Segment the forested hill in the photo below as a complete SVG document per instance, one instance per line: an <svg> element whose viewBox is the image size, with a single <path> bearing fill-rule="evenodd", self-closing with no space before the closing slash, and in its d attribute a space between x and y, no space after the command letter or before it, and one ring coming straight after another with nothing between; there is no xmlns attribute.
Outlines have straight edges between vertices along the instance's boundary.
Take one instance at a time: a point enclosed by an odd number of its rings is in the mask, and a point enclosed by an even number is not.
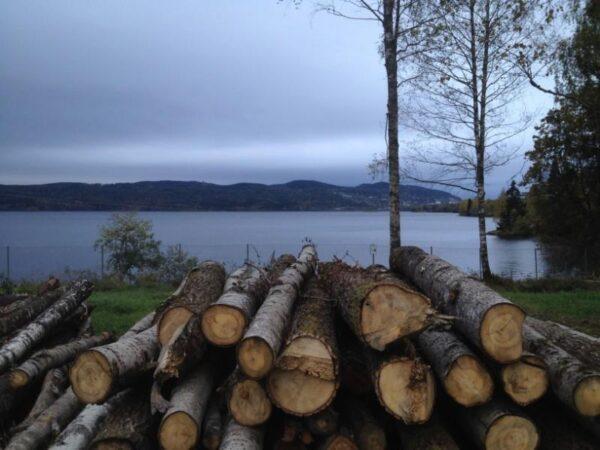
<svg viewBox="0 0 600 450"><path fill-rule="evenodd" d="M361 184L355 187L344 187L313 181L293 181L288 183L271 185L245 183L222 185L200 182L164 181L147 181L145 182L107 184L62 183L39 185L0 185L0 210L6 211L13 210L59 210L70 211L93 210L154 210L177 211L277 211L358 210L387 210L388 183ZM402 207L407 208L428 204L453 203L460 199L444 191L409 185L401 185Z"/></svg>

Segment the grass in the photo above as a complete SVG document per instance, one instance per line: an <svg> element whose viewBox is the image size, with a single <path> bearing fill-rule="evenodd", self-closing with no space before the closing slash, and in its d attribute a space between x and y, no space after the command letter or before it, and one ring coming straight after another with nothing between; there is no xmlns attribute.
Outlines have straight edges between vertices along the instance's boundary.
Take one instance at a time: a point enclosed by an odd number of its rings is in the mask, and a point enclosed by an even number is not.
<svg viewBox="0 0 600 450"><path fill-rule="evenodd" d="M117 334L121 334L139 319L157 307L174 289L168 286L148 287L138 287L132 286L109 290L95 291L90 298L90 302L94 307L92 314L92 321L95 332L106 331L110 331Z"/></svg>

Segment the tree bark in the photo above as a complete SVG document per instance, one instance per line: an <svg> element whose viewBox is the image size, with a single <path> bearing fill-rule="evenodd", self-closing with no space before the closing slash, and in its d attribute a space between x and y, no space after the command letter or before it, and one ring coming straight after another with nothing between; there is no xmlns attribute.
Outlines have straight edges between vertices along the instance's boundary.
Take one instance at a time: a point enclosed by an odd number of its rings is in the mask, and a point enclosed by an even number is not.
<svg viewBox="0 0 600 450"><path fill-rule="evenodd" d="M430 420L424 424L417 426L406 426L399 422L395 423L400 442L403 450L460 450L460 448L441 422L438 414L434 414Z"/></svg>
<svg viewBox="0 0 600 450"><path fill-rule="evenodd" d="M173 334L180 326L185 324L194 314L199 315L203 314L207 307L216 301L222 293L226 277L226 273L222 264L212 261L205 261L188 273L178 288L156 311L155 320L158 325L158 338L161 345L166 345L170 340Z"/></svg>
<svg viewBox="0 0 600 450"><path fill-rule="evenodd" d="M537 401L544 396L549 386L549 379L547 367L542 358L532 353L524 352L518 361L502 366L492 363L490 364L496 373L499 380L503 387L504 392L508 395L513 402L521 406L526 406Z"/></svg>
<svg viewBox="0 0 600 450"><path fill-rule="evenodd" d="M264 434L264 427L249 427L241 425L231 418L227 424L224 432L220 450L260 450L263 448Z"/></svg>
<svg viewBox="0 0 600 450"><path fill-rule="evenodd" d="M35 297L29 298L25 301L19 303L20 308L10 308L14 310L0 316L0 337L5 336L20 328L32 320L44 311L59 299L61 295L60 291L54 290L56 291L51 291L39 297Z"/></svg>
<svg viewBox="0 0 600 450"><path fill-rule="evenodd" d="M151 327L154 322L155 316L155 311L152 311L143 317L139 320L118 339L127 339L146 330Z"/></svg>
<svg viewBox="0 0 600 450"><path fill-rule="evenodd" d="M456 317L454 326L471 343L481 349L493 359L501 363L508 363L518 360L522 353L522 331L525 314L522 309L504 298L482 283L469 277L451 264L416 247L403 247L392 254L392 266L393 270L407 277L430 298L437 309L442 312Z"/></svg>
<svg viewBox="0 0 600 450"><path fill-rule="evenodd" d="M526 349L542 358L547 367L551 385L555 394L563 403L582 416L594 417L600 415L600 373L584 365L578 360L527 325L524 326L524 337Z"/></svg>
<svg viewBox="0 0 600 450"><path fill-rule="evenodd" d="M346 322L362 342L377 350L381 351L389 344L403 337L420 331L430 324L435 317L435 313L428 298L412 289L408 285L380 266L374 266L367 268L353 267L340 261L321 265L320 272L323 283L329 290L331 297L337 300L340 313Z"/></svg>
<svg viewBox="0 0 600 450"><path fill-rule="evenodd" d="M70 388L47 409L39 415L27 429L16 435L9 442L5 450L31 450L39 448L47 444L53 434L58 432L64 428L77 414L81 410L83 406L78 400Z"/></svg>
<svg viewBox="0 0 600 450"><path fill-rule="evenodd" d="M372 414L366 404L358 399L348 395L340 397L340 409L348 424L352 429L355 442L360 450L386 450L387 446L387 441L385 431Z"/></svg>
<svg viewBox="0 0 600 450"><path fill-rule="evenodd" d="M536 450L539 445L540 438L536 425L520 411L509 404L497 399L495 399L483 405L471 408L456 408L455 414L461 424L463 431L467 434L474 444L481 448L489 450L519 449L524 450Z"/></svg>
<svg viewBox="0 0 600 450"><path fill-rule="evenodd" d="M10 384L13 389L19 389L35 381L40 378L49 370L63 365L69 362L73 359L80 353L90 348L105 344L112 340L112 334L105 332L100 335L77 340L55 347L38 351L16 368L11 371L11 375Z"/></svg>
<svg viewBox="0 0 600 450"><path fill-rule="evenodd" d="M0 348L0 373L4 372L8 367L21 359L26 353L30 351L46 337L88 297L91 293L93 286L89 281L84 280L73 284L69 291L50 307L37 317Z"/></svg>
<svg viewBox="0 0 600 450"><path fill-rule="evenodd" d="M207 410L204 419L202 435L202 444L206 450L217 450L219 447L222 439L223 427L223 418L221 412L221 400L219 394L214 394L209 401Z"/></svg>
<svg viewBox="0 0 600 450"><path fill-rule="evenodd" d="M285 346L269 376L267 385L271 399L280 408L290 414L302 416L315 414L328 406L334 398L339 386L339 358L334 326L334 302L319 288L316 278L308 281L297 307L290 332Z"/></svg>
<svg viewBox="0 0 600 450"><path fill-rule="evenodd" d="M272 410L272 404L261 382L247 377L242 373L238 365L226 382L225 387L229 412L239 425L250 426L258 426L263 424L270 418Z"/></svg>
<svg viewBox="0 0 600 450"><path fill-rule="evenodd" d="M141 374L150 368L158 351L157 330L156 325L143 332L126 339L122 339L110 344L88 350L78 356L69 372L69 376L74 392L83 403L102 403L117 386L124 385L130 382L132 378Z"/></svg>
<svg viewBox="0 0 600 450"><path fill-rule="evenodd" d="M454 401L466 407L480 405L490 400L493 394L494 385L490 375L479 359L461 340L455 333L449 330L431 328L422 332L417 338L418 345L424 357L431 365L443 385L445 390Z"/></svg>
<svg viewBox="0 0 600 450"><path fill-rule="evenodd" d="M213 391L215 380L215 371L212 362L205 362L174 388L170 401L171 406L163 417L159 428L158 437L161 447L166 450L173 449L194 449L200 441L202 423L207 409L210 396Z"/></svg>
<svg viewBox="0 0 600 450"><path fill-rule="evenodd" d="M591 336L555 322L539 320L533 317L527 317L526 324L555 344L563 349L578 359L585 364L600 370L600 338Z"/></svg>
<svg viewBox="0 0 600 450"><path fill-rule="evenodd" d="M239 344L237 354L238 362L242 371L250 378L259 379L264 377L271 369L282 345L284 334L291 320L294 303L303 284L314 272L317 262L317 254L313 245L305 245L301 251L297 261L287 268L275 282Z"/></svg>
<svg viewBox="0 0 600 450"><path fill-rule="evenodd" d="M50 448L52 450L74 450L78 449L83 450L87 449L102 425L104 420L126 399L130 390L125 390L116 394L100 405L86 405L75 419L67 425L65 429L60 434Z"/></svg>
<svg viewBox="0 0 600 450"><path fill-rule="evenodd" d="M307 426L311 432L313 434L317 436L327 436L336 432L339 427L339 413L332 407L330 406L316 414L309 416L305 419Z"/></svg>

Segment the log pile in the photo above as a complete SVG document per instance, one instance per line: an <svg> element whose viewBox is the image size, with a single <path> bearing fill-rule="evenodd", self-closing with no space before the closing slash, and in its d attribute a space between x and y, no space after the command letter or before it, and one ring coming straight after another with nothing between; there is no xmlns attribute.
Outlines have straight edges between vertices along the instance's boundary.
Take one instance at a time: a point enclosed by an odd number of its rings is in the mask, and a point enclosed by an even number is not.
<svg viewBox="0 0 600 450"><path fill-rule="evenodd" d="M93 335L87 327L89 311L85 301L93 286L84 280L62 288L53 280L31 297L11 296L0 301L0 324L10 324L7 315L17 312L19 326L5 325L0 354L1 447L9 449L237 449L376 449L434 449L483 448L496 450L550 448L593 448L600 440L600 372L597 339L556 324L525 317L522 310L492 290L442 260L413 247L400 248L391 257L391 270L380 266L363 268L336 261L319 263L315 247L309 243L295 257L284 255L261 268L248 262L228 275L221 264L207 260L188 273L179 287L161 306L141 319L116 340L108 333Z"/></svg>

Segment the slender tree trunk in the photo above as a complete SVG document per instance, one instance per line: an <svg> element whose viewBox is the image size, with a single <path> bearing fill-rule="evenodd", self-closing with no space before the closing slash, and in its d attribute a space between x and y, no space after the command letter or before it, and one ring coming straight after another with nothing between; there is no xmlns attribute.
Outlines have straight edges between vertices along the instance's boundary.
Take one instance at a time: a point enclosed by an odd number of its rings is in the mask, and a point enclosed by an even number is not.
<svg viewBox="0 0 600 450"><path fill-rule="evenodd" d="M387 77L387 93L388 97L387 108L387 143L389 182L390 246L390 256L394 249L400 247L400 197L399 190L400 186L399 167L398 116L398 100L397 25L394 20L396 6L396 0L384 0L383 4L384 10L383 16L384 42L384 61Z"/></svg>

